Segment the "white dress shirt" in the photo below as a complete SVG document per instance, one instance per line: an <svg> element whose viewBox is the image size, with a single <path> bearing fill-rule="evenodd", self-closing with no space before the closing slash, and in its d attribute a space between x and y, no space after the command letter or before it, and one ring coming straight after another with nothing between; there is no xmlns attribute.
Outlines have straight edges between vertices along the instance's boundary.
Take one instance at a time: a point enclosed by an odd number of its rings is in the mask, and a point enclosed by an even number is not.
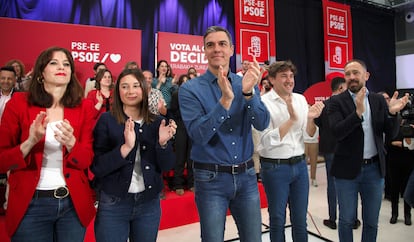
<svg viewBox="0 0 414 242"><path fill-rule="evenodd" d="M5 108L6 103L10 100L13 92L12 90L9 94L10 95L4 95L0 89L0 124L1 122L1 118Z"/></svg>
<svg viewBox="0 0 414 242"><path fill-rule="evenodd" d="M318 128L313 136L309 136L306 131L308 111L308 104L304 96L296 93L292 93L292 104L297 117L297 119L283 138L281 140L279 127L290 118L287 108L286 102L272 89L272 90L265 94L261 97L270 114L270 122L268 128L260 133L260 142L258 146L258 153L263 157L275 159L286 159L291 157L303 155L305 150L304 142L314 143L317 142L318 134Z"/></svg>

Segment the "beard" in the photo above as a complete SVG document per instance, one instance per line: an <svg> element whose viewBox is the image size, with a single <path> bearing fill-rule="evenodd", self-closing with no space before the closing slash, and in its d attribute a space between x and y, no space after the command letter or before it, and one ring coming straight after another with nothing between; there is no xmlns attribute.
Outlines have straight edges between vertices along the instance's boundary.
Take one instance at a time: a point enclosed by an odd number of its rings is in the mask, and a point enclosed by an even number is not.
<svg viewBox="0 0 414 242"><path fill-rule="evenodd" d="M363 86L360 82L355 80L351 80L348 86L349 89L352 93L356 93L360 91ZM354 83L357 85L350 85Z"/></svg>

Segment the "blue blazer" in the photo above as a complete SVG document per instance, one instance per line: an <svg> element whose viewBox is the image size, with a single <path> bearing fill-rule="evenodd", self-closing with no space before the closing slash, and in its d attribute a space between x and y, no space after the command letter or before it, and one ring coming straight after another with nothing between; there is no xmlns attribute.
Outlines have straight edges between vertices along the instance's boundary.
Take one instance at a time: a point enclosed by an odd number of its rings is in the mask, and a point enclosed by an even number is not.
<svg viewBox="0 0 414 242"><path fill-rule="evenodd" d="M157 115L156 120L151 123L144 123L140 126L135 124L135 132L137 135L135 148L123 159L120 152L121 145L125 143L124 138L124 124L119 124L109 111L101 115L94 129L94 157L91 169L95 176L94 181L94 185L98 192L103 191L107 194L122 198L127 194L131 181L138 144L141 158L141 165L145 186L143 193L146 200L152 199L159 195L163 187L163 182L161 172L172 169L175 163L175 156L172 149L172 143L169 141L166 148L162 148L159 144L159 128L162 117Z"/></svg>
<svg viewBox="0 0 414 242"><path fill-rule="evenodd" d="M331 126L333 133L337 140L335 151L334 159L331 170L332 175L338 178L345 179L355 179L360 173L363 161L364 134L362 126L362 120L356 115L356 108L353 99L348 91L345 92L331 97L331 101L328 107L329 123ZM387 104L382 95L370 92L368 95L368 100L370 105L371 115L371 119L374 136L375 145L377 149L379 158L379 168L383 178L385 175L385 158L384 133L390 137L395 137L398 133L398 122L396 116L390 116Z"/></svg>

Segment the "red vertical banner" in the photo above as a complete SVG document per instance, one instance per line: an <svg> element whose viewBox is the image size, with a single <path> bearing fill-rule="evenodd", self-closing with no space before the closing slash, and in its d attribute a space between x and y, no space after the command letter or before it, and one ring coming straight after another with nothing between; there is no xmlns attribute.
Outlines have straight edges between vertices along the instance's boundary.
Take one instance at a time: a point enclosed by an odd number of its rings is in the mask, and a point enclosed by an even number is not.
<svg viewBox="0 0 414 242"><path fill-rule="evenodd" d="M246 59L251 61L254 55L259 63L263 64L266 60L271 62L276 60L275 22L274 21L274 0L234 0L235 12L235 47L237 68L240 68L242 61Z"/></svg>
<svg viewBox="0 0 414 242"><path fill-rule="evenodd" d="M349 5L341 4L327 0L323 0L323 11L324 33L325 59L325 66L326 74L340 70L342 71L345 63L353 58L352 31L352 25L351 14Z"/></svg>

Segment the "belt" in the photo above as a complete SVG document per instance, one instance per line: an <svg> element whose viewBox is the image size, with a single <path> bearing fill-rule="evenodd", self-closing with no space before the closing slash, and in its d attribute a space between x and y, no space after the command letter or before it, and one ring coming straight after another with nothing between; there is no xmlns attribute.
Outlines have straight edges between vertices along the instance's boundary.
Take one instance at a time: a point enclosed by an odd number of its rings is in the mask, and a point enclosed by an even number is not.
<svg viewBox="0 0 414 242"><path fill-rule="evenodd" d="M69 191L67 187L59 187L59 188L52 190L36 190L33 197L38 198L45 198L47 197L52 198L61 199L65 198L69 196Z"/></svg>
<svg viewBox="0 0 414 242"><path fill-rule="evenodd" d="M374 156L368 159L363 159L363 165L368 165L379 161L379 156L377 155L375 156Z"/></svg>
<svg viewBox="0 0 414 242"><path fill-rule="evenodd" d="M246 172L246 171L254 166L253 160L249 160L249 161L236 165L223 165L207 163L195 162L193 163L193 167L196 169L209 170L209 171L222 172L234 174L238 174Z"/></svg>
<svg viewBox="0 0 414 242"><path fill-rule="evenodd" d="M262 162L266 162L276 164L287 164L291 165L296 164L300 162L305 159L305 155L299 155L301 156L296 156L285 159L274 159L270 158L260 157L260 161Z"/></svg>

